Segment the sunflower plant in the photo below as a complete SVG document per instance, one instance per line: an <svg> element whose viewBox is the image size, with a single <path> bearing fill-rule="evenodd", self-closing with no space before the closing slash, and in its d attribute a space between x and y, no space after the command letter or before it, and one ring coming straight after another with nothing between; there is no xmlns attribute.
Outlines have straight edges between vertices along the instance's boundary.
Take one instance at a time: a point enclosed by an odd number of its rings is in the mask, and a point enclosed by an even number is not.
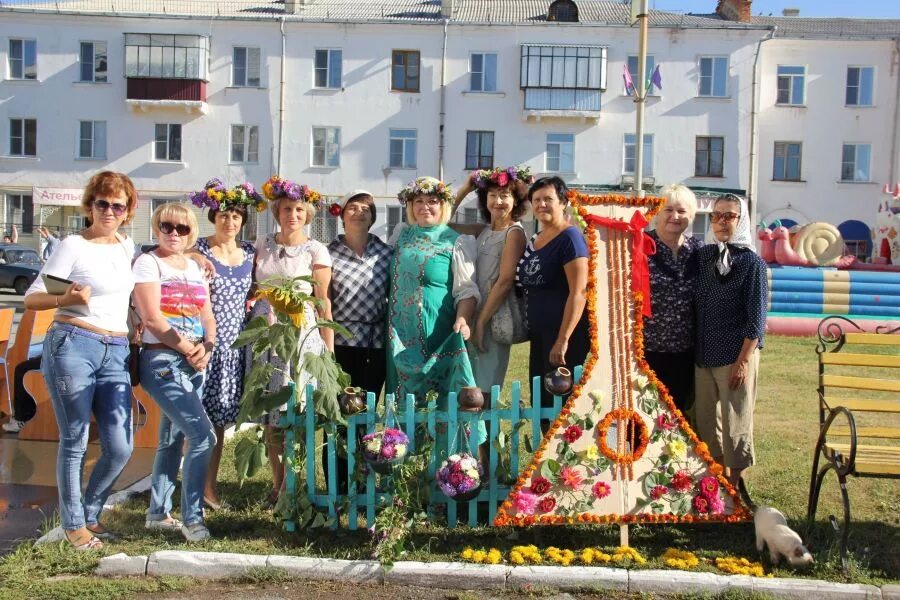
<svg viewBox="0 0 900 600"><path fill-rule="evenodd" d="M320 299L304 291L317 284L311 276L299 276L290 278L278 277L260 282L256 298L265 300L272 306L276 319L271 325L266 316L257 316L251 320L233 344L235 348L249 347L253 357L252 365L245 378L237 424L252 421L288 402L297 382L293 378L304 371L317 380L312 398L307 398L306 407L314 411L320 423L345 423L337 401L340 392L351 383L349 375L341 368L332 352L326 350L320 354L302 351L306 339L318 328L329 328L347 337L353 336L346 328L331 320L319 319L310 327L304 310L308 306L319 307L323 303ZM252 459L252 452L258 452L252 441L241 448L242 453L246 453L248 466L244 473L246 477L252 476L261 461ZM284 371L265 359L270 350L291 367ZM278 390L270 390L270 381L278 371L284 375L285 384ZM305 395L306 389L297 389L295 393ZM236 460L243 466L243 457L236 455Z"/></svg>

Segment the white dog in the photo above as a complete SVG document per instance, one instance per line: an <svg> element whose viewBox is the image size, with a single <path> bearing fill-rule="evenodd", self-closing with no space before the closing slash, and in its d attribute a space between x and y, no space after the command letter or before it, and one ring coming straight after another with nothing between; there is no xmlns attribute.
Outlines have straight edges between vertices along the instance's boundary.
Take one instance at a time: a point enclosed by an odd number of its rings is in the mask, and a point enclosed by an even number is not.
<svg viewBox="0 0 900 600"><path fill-rule="evenodd" d="M794 531L788 527L784 515L776 509L771 507L759 507L755 512L754 521L756 536L756 545L759 552L763 552L764 546L768 546L770 557L773 564L777 564L783 555L793 567L805 567L813 563L813 558L803 544L800 536Z"/></svg>

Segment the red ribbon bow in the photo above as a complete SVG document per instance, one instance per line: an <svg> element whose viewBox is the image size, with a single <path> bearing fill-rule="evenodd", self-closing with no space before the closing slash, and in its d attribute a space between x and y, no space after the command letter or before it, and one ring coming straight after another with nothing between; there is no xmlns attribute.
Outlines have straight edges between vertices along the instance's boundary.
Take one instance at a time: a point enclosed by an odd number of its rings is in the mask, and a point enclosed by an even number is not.
<svg viewBox="0 0 900 600"><path fill-rule="evenodd" d="M650 284L648 261L648 256L656 254L656 244L652 237L645 233L644 229L649 223L641 211L635 210L629 222L590 214L586 215L584 220L589 224L632 233L632 255L631 284L632 292L640 292L644 299L642 312L645 317L651 317Z"/></svg>

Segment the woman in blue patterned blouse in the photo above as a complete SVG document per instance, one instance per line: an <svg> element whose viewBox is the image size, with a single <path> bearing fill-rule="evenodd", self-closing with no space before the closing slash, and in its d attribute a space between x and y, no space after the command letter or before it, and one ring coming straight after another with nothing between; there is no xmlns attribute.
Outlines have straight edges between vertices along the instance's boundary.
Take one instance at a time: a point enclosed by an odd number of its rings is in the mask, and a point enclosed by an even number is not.
<svg viewBox="0 0 900 600"><path fill-rule="evenodd" d="M744 201L737 196L729 194L717 199L710 217L716 242L699 250L697 285L695 299L696 318L695 373L696 394L695 409L699 436L708 444L713 457L727 468L730 482L742 488L741 472L754 464L753 429L753 412L756 398L759 351L763 344L768 295L766 263L754 252L748 210Z"/></svg>
<svg viewBox="0 0 900 600"><path fill-rule="evenodd" d="M648 234L656 241L656 253L649 258L651 290L652 317L646 318L644 330L645 357L649 365L668 389L677 407L684 413L693 405L694 375L693 371L694 351L694 330L693 293L697 269L696 264L697 252L703 243L687 233L692 223L697 207L695 195L688 187L679 184L668 187L662 193L667 200L654 220L654 230Z"/></svg>

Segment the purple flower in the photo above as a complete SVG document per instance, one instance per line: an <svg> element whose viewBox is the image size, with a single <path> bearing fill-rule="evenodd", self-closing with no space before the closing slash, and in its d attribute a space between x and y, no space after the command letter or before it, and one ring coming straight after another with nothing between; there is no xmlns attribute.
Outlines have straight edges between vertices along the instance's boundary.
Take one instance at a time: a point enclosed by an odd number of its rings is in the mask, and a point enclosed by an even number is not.
<svg viewBox="0 0 900 600"><path fill-rule="evenodd" d="M381 455L383 458L390 459L394 458L396 451L394 445L390 444L384 444L381 449Z"/></svg>
<svg viewBox="0 0 900 600"><path fill-rule="evenodd" d="M442 493L449 497L453 497L457 493L453 486L447 483L440 483L438 486Z"/></svg>
<svg viewBox="0 0 900 600"><path fill-rule="evenodd" d="M219 209L219 204L217 201L210 199L209 202L209 206L211 210L216 211Z"/></svg>
<svg viewBox="0 0 900 600"><path fill-rule="evenodd" d="M286 187L285 193L288 198L292 200L297 200L301 199L301 190L296 184L292 184Z"/></svg>
<svg viewBox="0 0 900 600"><path fill-rule="evenodd" d="M516 167L515 166L512 166L508 167L507 172L509 176L511 181L513 181L517 178L518 172Z"/></svg>
<svg viewBox="0 0 900 600"><path fill-rule="evenodd" d="M453 472L455 473L451 473L448 479L449 483L455 488L459 488L462 485L466 478L464 474L457 472Z"/></svg>

